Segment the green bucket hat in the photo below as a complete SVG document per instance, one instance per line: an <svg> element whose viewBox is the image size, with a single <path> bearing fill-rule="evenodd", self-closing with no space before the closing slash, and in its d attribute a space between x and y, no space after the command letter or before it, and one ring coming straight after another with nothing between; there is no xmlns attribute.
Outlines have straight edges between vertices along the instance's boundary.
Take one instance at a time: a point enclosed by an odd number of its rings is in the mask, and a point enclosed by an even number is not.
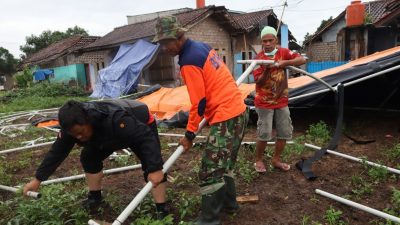
<svg viewBox="0 0 400 225"><path fill-rule="evenodd" d="M153 42L158 42L162 40L169 39L176 39L183 33L187 31L187 29L183 28L175 16L168 16L164 17L161 17L157 19L155 30L155 38L154 36Z"/></svg>

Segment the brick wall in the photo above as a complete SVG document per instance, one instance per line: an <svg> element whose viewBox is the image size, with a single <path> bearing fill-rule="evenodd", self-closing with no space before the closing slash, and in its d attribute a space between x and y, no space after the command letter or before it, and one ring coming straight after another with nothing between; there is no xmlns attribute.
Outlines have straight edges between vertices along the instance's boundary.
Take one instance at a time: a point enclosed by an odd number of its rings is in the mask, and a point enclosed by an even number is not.
<svg viewBox="0 0 400 225"><path fill-rule="evenodd" d="M218 53L222 59L224 57L227 65L230 70L233 71L233 57L231 47L231 39L229 34L223 27L219 26L213 18L209 17L198 23L187 32L186 36L194 40L204 42L210 45L213 49L218 49Z"/></svg>
<svg viewBox="0 0 400 225"><path fill-rule="evenodd" d="M307 47L307 55L309 58L308 62L309 61L317 62L324 61L338 61L337 44L336 42L320 42L316 43L310 43L312 44Z"/></svg>

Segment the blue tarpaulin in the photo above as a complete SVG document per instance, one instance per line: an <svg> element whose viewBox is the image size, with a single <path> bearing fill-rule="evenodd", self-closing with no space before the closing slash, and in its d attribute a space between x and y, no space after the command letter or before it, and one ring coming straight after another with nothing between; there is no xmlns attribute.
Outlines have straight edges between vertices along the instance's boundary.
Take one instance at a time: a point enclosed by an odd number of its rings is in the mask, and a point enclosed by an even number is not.
<svg viewBox="0 0 400 225"><path fill-rule="evenodd" d="M122 95L129 94L137 85L143 69L151 63L153 58L157 56L159 45L155 45L143 40L140 40L133 44L125 44L121 45L118 52L109 66L99 71L99 75L95 85L94 91L90 97L97 98L116 98Z"/></svg>
<svg viewBox="0 0 400 225"><path fill-rule="evenodd" d="M40 69L42 70L38 70L33 73L34 79L34 80L39 81L47 79L49 76L50 75L54 74L54 71L50 69Z"/></svg>

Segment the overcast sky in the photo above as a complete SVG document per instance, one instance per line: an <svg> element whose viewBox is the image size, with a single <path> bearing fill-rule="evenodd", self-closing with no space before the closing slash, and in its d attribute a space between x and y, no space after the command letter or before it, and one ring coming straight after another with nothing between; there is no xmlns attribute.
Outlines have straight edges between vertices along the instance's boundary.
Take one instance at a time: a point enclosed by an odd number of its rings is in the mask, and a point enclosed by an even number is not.
<svg viewBox="0 0 400 225"><path fill-rule="evenodd" d="M127 24L126 16L187 7L195 8L195 0L92 0L37 0L33 1L21 0L0 0L1 13L0 14L0 47L7 48L17 59L22 52L19 50L19 46L25 44L25 37L32 34L38 35L45 30L54 30L64 31L68 28L77 25L87 30L90 35L102 36L113 30L113 28L125 25ZM302 42L304 35L308 32L313 33L320 24L321 20L329 18L331 16L336 17L352 1L348 0L288 0L288 7L284 10L283 20L289 27L297 40ZM206 0L206 5L224 6L229 9L248 12L272 8L279 18L282 14L283 4L284 0Z"/></svg>

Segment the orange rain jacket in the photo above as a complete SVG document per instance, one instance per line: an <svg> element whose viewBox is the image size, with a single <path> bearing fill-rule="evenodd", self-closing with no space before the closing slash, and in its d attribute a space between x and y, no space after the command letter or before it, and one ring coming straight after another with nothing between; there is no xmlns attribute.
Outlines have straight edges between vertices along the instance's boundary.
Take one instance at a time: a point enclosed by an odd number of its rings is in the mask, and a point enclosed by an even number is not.
<svg viewBox="0 0 400 225"><path fill-rule="evenodd" d="M188 39L184 44L179 54L179 63L182 76L186 84L192 105L187 126L187 130L193 132L197 131L200 122L203 116L211 125L220 122L228 120L237 116L244 112L246 108L241 93L238 88L232 75L227 67L215 51L215 50L205 43L193 41Z"/></svg>

